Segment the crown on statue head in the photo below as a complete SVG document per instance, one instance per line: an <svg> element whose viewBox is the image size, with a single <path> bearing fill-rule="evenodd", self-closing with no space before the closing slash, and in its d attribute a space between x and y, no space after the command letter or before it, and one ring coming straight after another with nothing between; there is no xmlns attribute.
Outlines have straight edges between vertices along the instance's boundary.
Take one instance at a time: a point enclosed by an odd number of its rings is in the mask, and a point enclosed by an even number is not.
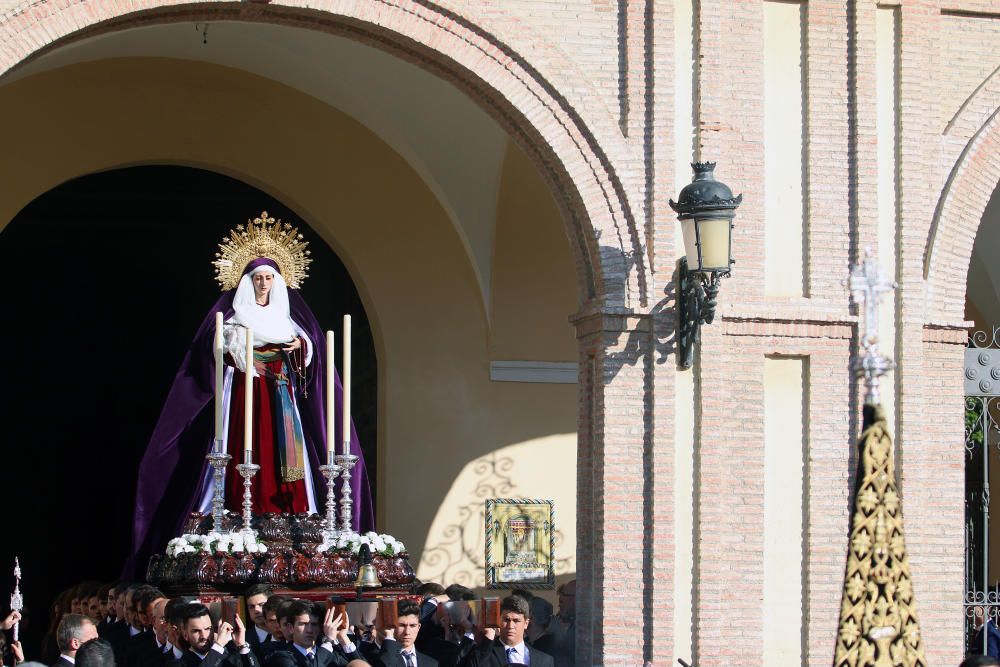
<svg viewBox="0 0 1000 667"><path fill-rule="evenodd" d="M276 264L279 272L290 288L297 289L308 275L307 269L312 260L308 248L308 242L303 240L303 235L293 226L271 217L264 210L259 217L249 220L246 226L238 225L220 244L213 263L216 269L216 278L223 290L234 289L238 284L248 264L257 259L267 257Z"/></svg>

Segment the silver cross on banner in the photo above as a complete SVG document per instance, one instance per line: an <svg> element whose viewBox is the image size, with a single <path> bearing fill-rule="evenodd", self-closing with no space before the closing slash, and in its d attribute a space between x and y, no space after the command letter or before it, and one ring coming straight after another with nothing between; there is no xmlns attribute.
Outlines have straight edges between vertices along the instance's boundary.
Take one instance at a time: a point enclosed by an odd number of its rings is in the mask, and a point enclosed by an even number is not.
<svg viewBox="0 0 1000 667"><path fill-rule="evenodd" d="M897 284L893 281L886 279L879 268L872 251L871 247L866 247L864 261L852 268L849 279L849 287L852 298L862 312L860 343L863 351L862 357L854 360L852 365L856 375L860 378L864 378L866 387L865 403L871 405L879 404L879 378L895 366L892 361L880 354L878 346L879 342L879 328L878 307L882 294L896 290Z"/></svg>

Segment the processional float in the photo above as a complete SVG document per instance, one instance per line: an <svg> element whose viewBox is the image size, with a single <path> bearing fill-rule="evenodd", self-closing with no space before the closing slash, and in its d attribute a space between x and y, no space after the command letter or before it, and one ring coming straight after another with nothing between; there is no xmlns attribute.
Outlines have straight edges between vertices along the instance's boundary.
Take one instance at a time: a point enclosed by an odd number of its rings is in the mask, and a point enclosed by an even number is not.
<svg viewBox="0 0 1000 667"><path fill-rule="evenodd" d="M216 312L213 350L215 366L214 439L207 457L214 485L210 519L194 513L185 528L185 534L171 541L165 554L152 556L146 579L172 592L235 592L251 583L266 583L294 588L298 596L327 597L331 591L353 589L358 580L359 562L369 550L378 579L366 576L363 586L382 585L384 593L400 592L415 578L403 545L390 535L359 534L353 530L355 506L351 489L352 471L360 458L351 451L351 316L344 315L343 328L341 439L338 453L335 426L335 397L334 332L326 331L326 403L325 408L326 462L318 467L326 484L324 514L253 515L253 479L261 469L253 460L253 329L239 324L245 335L244 437L242 457L236 468L243 481L242 510L238 518L225 509L226 470L233 458L225 437L223 399L225 342L223 312ZM238 227L221 243L215 260L216 278L224 290L236 288L248 262L265 257L277 263L288 286L296 289L305 277L310 260L307 244L297 229L264 214ZM340 479L340 494L335 492Z"/></svg>

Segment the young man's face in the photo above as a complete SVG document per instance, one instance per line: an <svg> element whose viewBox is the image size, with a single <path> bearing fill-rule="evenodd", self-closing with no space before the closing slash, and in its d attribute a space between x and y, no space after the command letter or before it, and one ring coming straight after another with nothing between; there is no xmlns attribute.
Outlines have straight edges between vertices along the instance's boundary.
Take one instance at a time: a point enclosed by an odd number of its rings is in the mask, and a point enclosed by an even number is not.
<svg viewBox="0 0 1000 667"><path fill-rule="evenodd" d="M319 631L319 620L318 616L309 614L302 614L294 618L292 623L285 623L286 628L290 628L293 642L299 646L306 648L311 648L314 644Z"/></svg>
<svg viewBox="0 0 1000 667"><path fill-rule="evenodd" d="M101 607L101 602L98 596L93 596L87 599L87 603L85 613L87 616L96 622L100 622L102 618Z"/></svg>
<svg viewBox="0 0 1000 667"><path fill-rule="evenodd" d="M515 646L523 642L525 630L528 628L529 621L524 615L513 611L504 611L501 616L500 637L502 642L507 646Z"/></svg>
<svg viewBox="0 0 1000 667"><path fill-rule="evenodd" d="M123 604L125 620L130 625L135 625L135 615L133 595L131 591L125 594Z"/></svg>
<svg viewBox="0 0 1000 667"><path fill-rule="evenodd" d="M116 594L115 603L115 611L117 619L123 619L128 620L125 613L127 596L125 592L120 592Z"/></svg>
<svg viewBox="0 0 1000 667"><path fill-rule="evenodd" d="M413 646L418 634L420 627L419 617L411 614L407 615L399 616L395 627L394 638L400 644L403 649L408 649Z"/></svg>
<svg viewBox="0 0 1000 667"><path fill-rule="evenodd" d="M268 611L266 614L266 628L273 638L278 639L282 637L281 626L275 611Z"/></svg>
<svg viewBox="0 0 1000 667"><path fill-rule="evenodd" d="M262 594L258 594L246 598L247 611L251 621L256 626L264 629L266 625L266 621L263 612L263 606L268 599L266 595Z"/></svg>
<svg viewBox="0 0 1000 667"><path fill-rule="evenodd" d="M214 631L211 622L210 616L206 615L195 618L187 619L183 628L183 634L191 649L198 653L202 654L206 653L211 647L212 642L214 638Z"/></svg>

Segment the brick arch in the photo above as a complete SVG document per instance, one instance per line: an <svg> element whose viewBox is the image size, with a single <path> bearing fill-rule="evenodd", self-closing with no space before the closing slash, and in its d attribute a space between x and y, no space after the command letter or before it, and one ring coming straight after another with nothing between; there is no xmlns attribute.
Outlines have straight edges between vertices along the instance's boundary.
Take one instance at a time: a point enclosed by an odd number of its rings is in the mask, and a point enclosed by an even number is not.
<svg viewBox="0 0 1000 667"><path fill-rule="evenodd" d="M70 0L65 3L22 3L0 26L0 75L52 49L85 38L137 26L174 21L219 20L259 21L318 30L359 40L415 63L458 86L493 116L531 157L552 190L564 217L577 268L577 277L584 308L591 304L614 308L643 308L649 301L650 282L643 235L626 194L641 192L634 176L621 176L615 166L633 164L632 154L610 116L592 113L588 126L569 99L519 53L488 30L490 18L472 16L476 10L463 8L461 14L421 0L322 0L303 7L300 0L278 0L269 4L210 2L179 4L177 0L120 0L96 4L82 0ZM601 99L585 78L560 52L535 39L535 52L543 51L547 70L558 73L563 84L577 98Z"/></svg>
<svg viewBox="0 0 1000 667"><path fill-rule="evenodd" d="M978 92L978 98L990 93L988 104L992 112L983 113L983 99L976 100L976 104L967 104L949 125L946 134L954 134L967 141L948 175L932 219L925 251L924 272L927 288L927 323L959 326L964 319L967 275L977 234L985 209L1000 181L1000 85L991 80Z"/></svg>

